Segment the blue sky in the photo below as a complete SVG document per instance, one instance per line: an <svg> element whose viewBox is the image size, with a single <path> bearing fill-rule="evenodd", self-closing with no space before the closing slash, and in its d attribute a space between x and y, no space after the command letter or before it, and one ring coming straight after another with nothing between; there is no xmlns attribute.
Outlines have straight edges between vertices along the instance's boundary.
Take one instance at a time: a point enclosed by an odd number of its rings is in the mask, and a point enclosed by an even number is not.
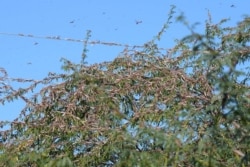
<svg viewBox="0 0 250 167"><path fill-rule="evenodd" d="M212 1L192 0L128 0L124 1L112 0L76 0L72 1L60 0L27 0L23 1L15 0L4 0L0 2L0 18L1 22L0 31L0 67L6 69L10 77L14 78L17 77L25 78L42 79L50 72L62 73L60 59L63 57L77 63L80 62L83 47L83 43L57 40L52 40L37 38L27 38L19 36L9 36L4 33L15 34L27 34L39 36L50 37L60 36L60 38L84 39L87 30L91 30L91 36L90 40L95 41L112 42L133 45L142 45L153 38L161 28L168 18L168 14L170 9L170 5L175 5L176 9L177 15L183 12L190 24L197 22L201 23L196 30L201 32L203 30L205 21L208 17L208 9L210 12L215 23L224 18L231 18L230 25L235 25L238 21L242 20L243 16L249 14L250 1L246 0L216 0ZM113 60L124 48L119 47L100 45L89 45L88 48L87 62L90 64ZM179 39L189 32L182 24L173 24L164 35L162 40L160 46L166 48L171 48L174 44L174 39ZM20 110L24 104L19 101L1 106L0 104L0 120L12 120L18 116ZM142 23L136 24L137 20Z"/></svg>

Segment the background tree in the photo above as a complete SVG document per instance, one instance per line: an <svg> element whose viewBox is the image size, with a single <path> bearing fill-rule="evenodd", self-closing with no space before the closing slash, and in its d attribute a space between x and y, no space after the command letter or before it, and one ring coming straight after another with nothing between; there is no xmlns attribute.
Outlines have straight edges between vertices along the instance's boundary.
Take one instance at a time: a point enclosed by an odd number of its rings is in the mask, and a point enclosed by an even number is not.
<svg viewBox="0 0 250 167"><path fill-rule="evenodd" d="M63 68L69 73L63 74L49 74L47 78L40 81L15 79L20 82L31 82L30 86L26 88L15 89L4 82L7 78L7 72L1 68L1 103L19 98L25 101L26 105L17 119L11 122L1 122L1 126L10 125L10 129L0 132L0 166L194 166L246 166L250 163L248 154L249 148L250 99L249 82L249 40L250 20L248 16L235 27L223 27L224 20L214 25L210 18L206 23L204 35L196 33L191 29L191 34L178 41L175 47L167 52L157 47L157 40L161 38L168 26L173 13L172 8L169 19L155 39L145 44L142 50L137 50L126 48L114 61L91 65L84 64L87 42L90 35L88 32L83 55L83 61L79 64L74 64L65 59ZM40 92L30 97L26 96L40 84L44 84ZM179 21L186 22L180 15Z"/></svg>

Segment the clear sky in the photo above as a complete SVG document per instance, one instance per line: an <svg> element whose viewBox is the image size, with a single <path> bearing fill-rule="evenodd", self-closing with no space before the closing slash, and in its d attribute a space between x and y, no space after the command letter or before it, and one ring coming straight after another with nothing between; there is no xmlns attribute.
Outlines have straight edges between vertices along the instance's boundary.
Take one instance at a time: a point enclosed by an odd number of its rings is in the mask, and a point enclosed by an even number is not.
<svg viewBox="0 0 250 167"><path fill-rule="evenodd" d="M29 0L22 1L18 0L1 0L0 5L0 68L6 69L10 77L18 77L25 78L42 79L50 72L62 73L60 58L64 57L74 62L80 62L83 47L83 43L58 40L52 40L37 38L27 38L19 36L11 36L4 34L27 34L48 37L55 37L77 39L84 39L87 30L91 30L91 36L90 40L95 41L112 42L133 45L142 45L152 39L166 22L171 5L175 5L177 14L176 16L183 12L190 24L197 22L202 24L195 29L199 31L203 30L205 21L208 17L208 9L210 12L215 23L224 18L231 18L230 25L235 25L238 21L242 20L243 16L249 14L250 0L156 0L128 0L124 1L114 0ZM99 45L90 45L87 59L89 64L112 60L124 49L121 47ZM179 38L188 33L187 29L180 24L173 24L165 34L160 44L161 47L168 48L174 46L174 39ZM18 116L20 110L23 106L23 103L17 101L4 106L0 105L0 120L12 120Z"/></svg>

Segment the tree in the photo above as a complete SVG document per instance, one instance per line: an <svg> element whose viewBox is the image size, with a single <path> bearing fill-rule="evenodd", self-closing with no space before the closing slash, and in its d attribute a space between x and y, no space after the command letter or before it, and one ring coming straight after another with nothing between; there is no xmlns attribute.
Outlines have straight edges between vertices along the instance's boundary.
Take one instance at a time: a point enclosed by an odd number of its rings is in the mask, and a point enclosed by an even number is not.
<svg viewBox="0 0 250 167"><path fill-rule="evenodd" d="M87 65L83 63L86 56L86 49L84 47L83 62L79 64L74 64L65 59L63 69L70 72L63 74L55 74L51 73L44 79L40 81L17 79L15 81L31 83L29 87L16 90L10 85L1 82L1 104L18 98L26 101L26 106L21 112L20 117L11 122L1 122L0 126L11 125L10 129L0 132L0 166L156 166L246 166L250 164L249 149L250 113L249 64L244 70L242 64L249 63L250 54L249 40L250 18L247 17L235 27L223 27L224 20L214 25L209 19L206 23L205 34L199 34L192 31L190 35L178 41L177 45L166 54L157 45L156 39L160 39L167 27L168 22L159 33L157 38L145 44L143 49L139 51L126 49L114 61L92 65ZM40 84L45 84L40 92L28 98L27 95ZM7 79L7 72L2 68L0 81Z"/></svg>

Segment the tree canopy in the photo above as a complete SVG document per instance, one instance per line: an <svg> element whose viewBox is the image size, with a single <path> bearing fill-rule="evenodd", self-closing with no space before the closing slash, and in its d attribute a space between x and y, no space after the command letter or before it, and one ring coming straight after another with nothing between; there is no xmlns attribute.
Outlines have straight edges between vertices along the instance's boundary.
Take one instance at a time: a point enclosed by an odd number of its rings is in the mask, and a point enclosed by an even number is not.
<svg viewBox="0 0 250 167"><path fill-rule="evenodd" d="M250 140L250 91L249 87L250 31L250 18L246 17L234 27L224 26L225 19L215 24L208 19L203 33L197 33L191 30L189 35L177 41L177 45L168 51L158 48L157 41L167 29L169 21L163 27L156 38L145 44L141 51L126 47L114 61L91 65L84 64L87 51L84 47L83 62L76 64L64 59L63 68L66 74L57 74L51 73L41 81L20 79L14 81L30 83L28 87L15 89L4 81L8 79L7 71L1 68L0 87L2 104L17 99L25 100L26 106L22 110L19 117L12 122L0 121L1 126L10 125L9 129L0 131L0 166L101 166L188 166L192 167L201 166L246 166L250 164L249 150ZM40 91L32 96L27 96L39 85L43 85Z"/></svg>

